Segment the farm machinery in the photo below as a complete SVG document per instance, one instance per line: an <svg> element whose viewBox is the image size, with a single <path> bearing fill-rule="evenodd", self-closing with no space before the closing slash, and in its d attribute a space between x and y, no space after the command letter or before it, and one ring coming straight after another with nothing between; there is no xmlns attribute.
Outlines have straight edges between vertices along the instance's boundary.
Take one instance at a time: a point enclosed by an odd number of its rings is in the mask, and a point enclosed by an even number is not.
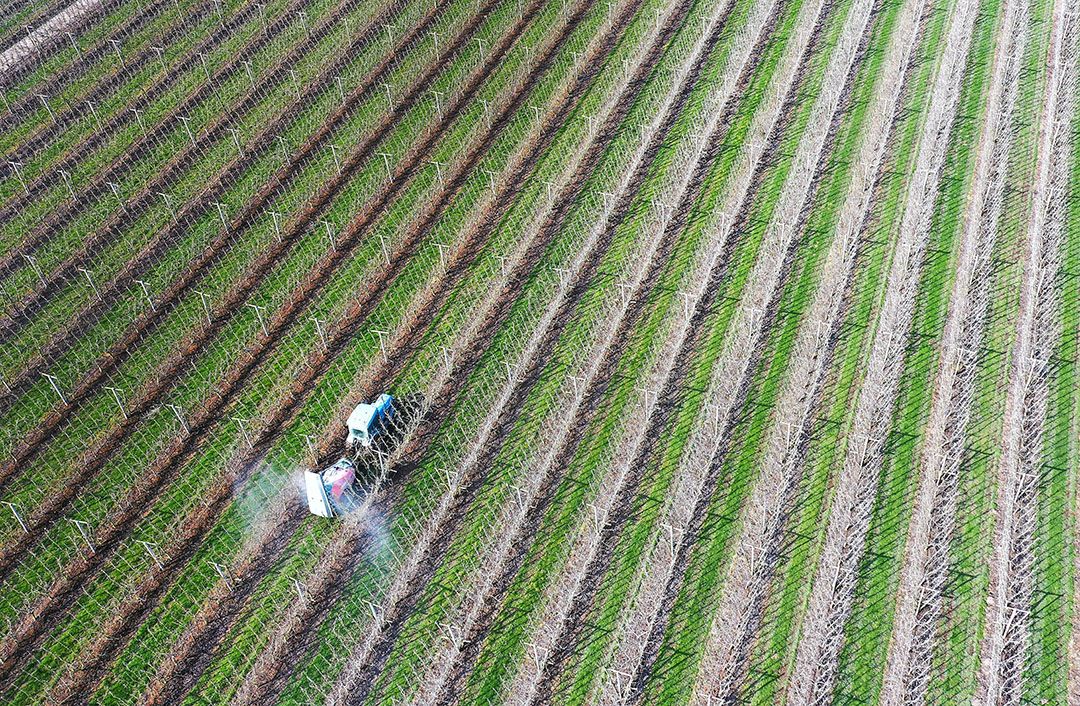
<svg viewBox="0 0 1080 706"><path fill-rule="evenodd" d="M324 517L333 517L356 509L363 497L363 492L357 485L357 466L354 460L347 456L339 459L332 465L318 472L305 470L305 487L310 513ZM396 413L393 396L382 393L373 403L361 403L354 408L346 421L347 431L345 445L348 450L357 452L372 448L377 438L386 433L388 423L394 419Z"/></svg>

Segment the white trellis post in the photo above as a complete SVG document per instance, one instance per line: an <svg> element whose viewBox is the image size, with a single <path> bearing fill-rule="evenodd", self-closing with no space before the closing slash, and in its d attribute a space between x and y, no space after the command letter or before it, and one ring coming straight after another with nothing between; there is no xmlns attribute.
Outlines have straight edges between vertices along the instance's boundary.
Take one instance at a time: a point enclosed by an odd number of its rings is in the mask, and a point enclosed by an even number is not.
<svg viewBox="0 0 1080 706"><path fill-rule="evenodd" d="M384 360L384 362L388 362L388 357L387 352L385 346L385 337L389 335L387 331L382 330L378 329L373 329L373 332L378 336L380 349Z"/></svg>
<svg viewBox="0 0 1080 706"><path fill-rule="evenodd" d="M159 559L153 549L155 544L145 540L136 540L145 550L152 560L158 567L159 569L163 568L163 564Z"/></svg>
<svg viewBox="0 0 1080 706"><path fill-rule="evenodd" d="M230 585L228 578L223 566L219 563L212 561L207 562L211 565L221 580L225 582L228 585Z"/></svg>
<svg viewBox="0 0 1080 706"><path fill-rule="evenodd" d="M391 155L385 152L380 152L378 156L382 157L387 174L388 179L392 178L392 172L390 162L390 157Z"/></svg>
<svg viewBox="0 0 1080 706"><path fill-rule="evenodd" d="M194 293L198 295L200 298L207 321L207 325L212 325L212 320L211 309L209 305L209 296L200 290L194 290Z"/></svg>
<svg viewBox="0 0 1080 706"><path fill-rule="evenodd" d="M655 391L641 385L640 387L635 388L642 393L644 400L646 409L650 407L649 400L650 393L653 397L654 404L656 400L656 395Z"/></svg>
<svg viewBox="0 0 1080 706"><path fill-rule="evenodd" d="M3 501L3 504L8 506L24 533L29 534L29 531L27 526L24 522L19 513L16 506L11 502L7 501Z"/></svg>
<svg viewBox="0 0 1080 706"><path fill-rule="evenodd" d="M49 114L51 119L55 121L56 120L56 116L50 104L48 103L46 94L41 93L36 93L36 95Z"/></svg>
<svg viewBox="0 0 1080 706"><path fill-rule="evenodd" d="M120 41L114 38L110 38L108 41L113 47L115 53L117 57L121 62L122 66L126 66L122 54L120 50Z"/></svg>
<svg viewBox="0 0 1080 706"><path fill-rule="evenodd" d="M239 130L234 127L226 128L234 140L233 141L238 153L243 153L243 148L240 139L239 134Z"/></svg>
<svg viewBox="0 0 1080 706"><path fill-rule="evenodd" d="M340 146L331 143L330 148L332 152L337 171L340 175L342 169L338 151Z"/></svg>
<svg viewBox="0 0 1080 706"><path fill-rule="evenodd" d="M278 241L281 242L282 238L282 233L280 223L280 219L281 213L273 209L270 213L272 218L276 236Z"/></svg>
<svg viewBox="0 0 1080 706"><path fill-rule="evenodd" d="M122 210L126 213L128 212L127 206L125 201L122 197L120 190L120 186L117 182L111 181L105 182L112 192Z"/></svg>
<svg viewBox="0 0 1080 706"><path fill-rule="evenodd" d="M324 322L315 316L308 317L313 321L318 335L322 342L324 348L328 348L328 342L325 330L324 329Z"/></svg>
<svg viewBox="0 0 1080 706"><path fill-rule="evenodd" d="M89 270L82 267L76 268L76 270L84 275L93 291L98 299L101 295L93 279Z"/></svg>
<svg viewBox="0 0 1080 706"><path fill-rule="evenodd" d="M73 188L73 184L71 180L70 173L66 170L59 170L62 177L68 190L69 194L72 199L76 199L76 195Z"/></svg>
<svg viewBox="0 0 1080 706"><path fill-rule="evenodd" d="M167 210L168 210L173 221L177 221L177 215L174 207L172 203L171 198L168 194L164 192L158 191L156 195L160 195L165 204Z"/></svg>
<svg viewBox="0 0 1080 706"><path fill-rule="evenodd" d="M65 33L69 40L69 42L74 50L76 51L78 57L81 58L82 54L81 49L76 41L73 33L67 30Z"/></svg>
<svg viewBox="0 0 1080 706"><path fill-rule="evenodd" d="M255 88L255 78L253 72L253 66L251 60L246 60L243 62L245 69L246 75L248 76L249 80L252 90L256 89Z"/></svg>
<svg viewBox="0 0 1080 706"><path fill-rule="evenodd" d="M329 220L325 219L320 219L320 222L324 227L325 232L332 248L337 249L337 245L334 232L333 226Z"/></svg>
<svg viewBox="0 0 1080 706"><path fill-rule="evenodd" d="M246 418L235 416L231 416L230 418L237 423L241 431L242 436L249 447L253 447L254 445L247 428L247 424L251 420Z"/></svg>
<svg viewBox="0 0 1080 706"><path fill-rule="evenodd" d="M297 100L301 98L300 81L298 75L294 69L290 69L290 75L292 79L293 84Z"/></svg>
<svg viewBox="0 0 1080 706"><path fill-rule="evenodd" d="M47 373L42 373L42 376L47 379L54 391L65 405L69 404L68 400L59 387L58 380L55 376Z"/></svg>
<svg viewBox="0 0 1080 706"><path fill-rule="evenodd" d="M190 429L181 412L181 409L176 404L166 404L164 406L170 409L186 433L190 433Z"/></svg>
<svg viewBox="0 0 1080 706"><path fill-rule="evenodd" d="M89 108L92 115L99 130L102 126L100 118L96 110L94 103L90 100L86 100L85 102Z"/></svg>
<svg viewBox="0 0 1080 706"><path fill-rule="evenodd" d="M571 375L570 378L573 387L575 398L579 398L581 395L583 390L582 385L585 379L584 376L579 376Z"/></svg>
<svg viewBox="0 0 1080 706"><path fill-rule="evenodd" d="M249 302L245 305L255 310L257 319L263 332L264 336L269 336L269 333L263 317L266 307L261 305L257 305L253 303Z"/></svg>
<svg viewBox="0 0 1080 706"><path fill-rule="evenodd" d="M684 316L688 319L690 318L692 309L691 306L691 302L692 300L690 294L679 289L678 294L683 301L684 307Z"/></svg>
<svg viewBox="0 0 1080 706"><path fill-rule="evenodd" d="M438 179L438 186L443 186L443 163L435 160L428 160L428 163L435 165L435 175Z"/></svg>
<svg viewBox="0 0 1080 706"><path fill-rule="evenodd" d="M383 252L386 265L389 266L391 261L385 235L380 232L379 235L380 243L382 251Z"/></svg>
<svg viewBox="0 0 1080 706"><path fill-rule="evenodd" d="M439 253L440 267L445 270L446 268L446 263L445 252L448 246L445 244L438 242L434 242L433 245L438 249Z"/></svg>
<svg viewBox="0 0 1080 706"><path fill-rule="evenodd" d="M335 81L339 91L340 100L341 99L343 103L345 101L344 82L342 77L343 76L339 75L335 77Z"/></svg>
<svg viewBox="0 0 1080 706"><path fill-rule="evenodd" d="M113 386L106 386L105 389L111 392L117 405L120 410L123 417L127 420L128 415L122 401L119 393L119 389Z"/></svg>
<svg viewBox="0 0 1080 706"><path fill-rule="evenodd" d="M177 119L183 124L186 133L192 146L195 147L196 141L193 133L190 127L190 119L186 116L177 116Z"/></svg>
<svg viewBox="0 0 1080 706"><path fill-rule="evenodd" d="M137 279L133 281L140 285L145 298L147 301L152 311L156 312L156 307L150 294L149 285L145 280Z"/></svg>
<svg viewBox="0 0 1080 706"><path fill-rule="evenodd" d="M282 135L277 135L276 139L282 152L283 162L289 162L289 154L286 142Z"/></svg>
<svg viewBox="0 0 1080 706"><path fill-rule="evenodd" d="M219 218L222 224L223 228L228 229L229 225L225 210L225 206L222 202L218 201L213 203L216 207Z"/></svg>
<svg viewBox="0 0 1080 706"><path fill-rule="evenodd" d="M8 163L12 169L13 172L23 189L26 195L29 195L28 187L24 179L20 168L22 162L8 161Z"/></svg>
<svg viewBox="0 0 1080 706"><path fill-rule="evenodd" d="M87 529L90 526L85 521L72 518L65 518L70 522L76 526L91 552L95 554L96 550L92 542Z"/></svg>
<svg viewBox="0 0 1080 706"><path fill-rule="evenodd" d="M135 115L136 121L144 135L146 134L146 127L142 119L141 112L136 108L133 107L129 110Z"/></svg>
<svg viewBox="0 0 1080 706"><path fill-rule="evenodd" d="M47 284L42 271L38 265L36 258L32 255L28 254L23 254L23 257L37 276L42 285Z"/></svg>

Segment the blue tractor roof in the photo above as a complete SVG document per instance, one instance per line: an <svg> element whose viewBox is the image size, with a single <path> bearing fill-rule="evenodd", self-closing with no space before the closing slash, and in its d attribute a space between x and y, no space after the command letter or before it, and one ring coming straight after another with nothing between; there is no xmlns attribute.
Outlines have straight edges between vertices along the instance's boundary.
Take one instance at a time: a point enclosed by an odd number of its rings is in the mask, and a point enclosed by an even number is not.
<svg viewBox="0 0 1080 706"><path fill-rule="evenodd" d="M366 430L370 428L377 419L378 415L390 409L393 398L387 394L382 394L372 404L359 404L354 408L347 421L347 425L350 430Z"/></svg>

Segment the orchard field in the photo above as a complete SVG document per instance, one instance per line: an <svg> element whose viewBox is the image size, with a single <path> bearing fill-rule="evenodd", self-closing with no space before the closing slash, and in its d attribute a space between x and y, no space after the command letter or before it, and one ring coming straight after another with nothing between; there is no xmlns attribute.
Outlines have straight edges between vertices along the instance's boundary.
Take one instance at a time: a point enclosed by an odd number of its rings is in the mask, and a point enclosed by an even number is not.
<svg viewBox="0 0 1080 706"><path fill-rule="evenodd" d="M503 704L1080 705L1080 0L74 0L0 0L0 704L10 705ZM301 479L349 454L359 468L360 507L331 519L310 514ZM395 413L374 448L345 449L345 418L384 391L394 396Z"/></svg>

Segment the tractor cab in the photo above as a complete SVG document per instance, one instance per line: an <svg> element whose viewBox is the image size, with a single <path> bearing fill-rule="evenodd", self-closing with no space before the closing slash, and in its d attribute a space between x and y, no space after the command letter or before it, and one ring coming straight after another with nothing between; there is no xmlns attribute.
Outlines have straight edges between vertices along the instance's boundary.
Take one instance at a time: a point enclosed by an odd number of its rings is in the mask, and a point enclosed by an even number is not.
<svg viewBox="0 0 1080 706"><path fill-rule="evenodd" d="M345 445L349 448L357 446L370 447L377 436L385 430L386 423L393 418L395 413L392 396L384 393L377 398L374 403L368 404L364 403L357 405L349 416L347 422L348 432Z"/></svg>
<svg viewBox="0 0 1080 706"><path fill-rule="evenodd" d="M331 466L319 472L305 470L305 486L310 513L324 517L332 517L347 513L359 507L364 495L356 485L356 465L348 458L341 458Z"/></svg>

